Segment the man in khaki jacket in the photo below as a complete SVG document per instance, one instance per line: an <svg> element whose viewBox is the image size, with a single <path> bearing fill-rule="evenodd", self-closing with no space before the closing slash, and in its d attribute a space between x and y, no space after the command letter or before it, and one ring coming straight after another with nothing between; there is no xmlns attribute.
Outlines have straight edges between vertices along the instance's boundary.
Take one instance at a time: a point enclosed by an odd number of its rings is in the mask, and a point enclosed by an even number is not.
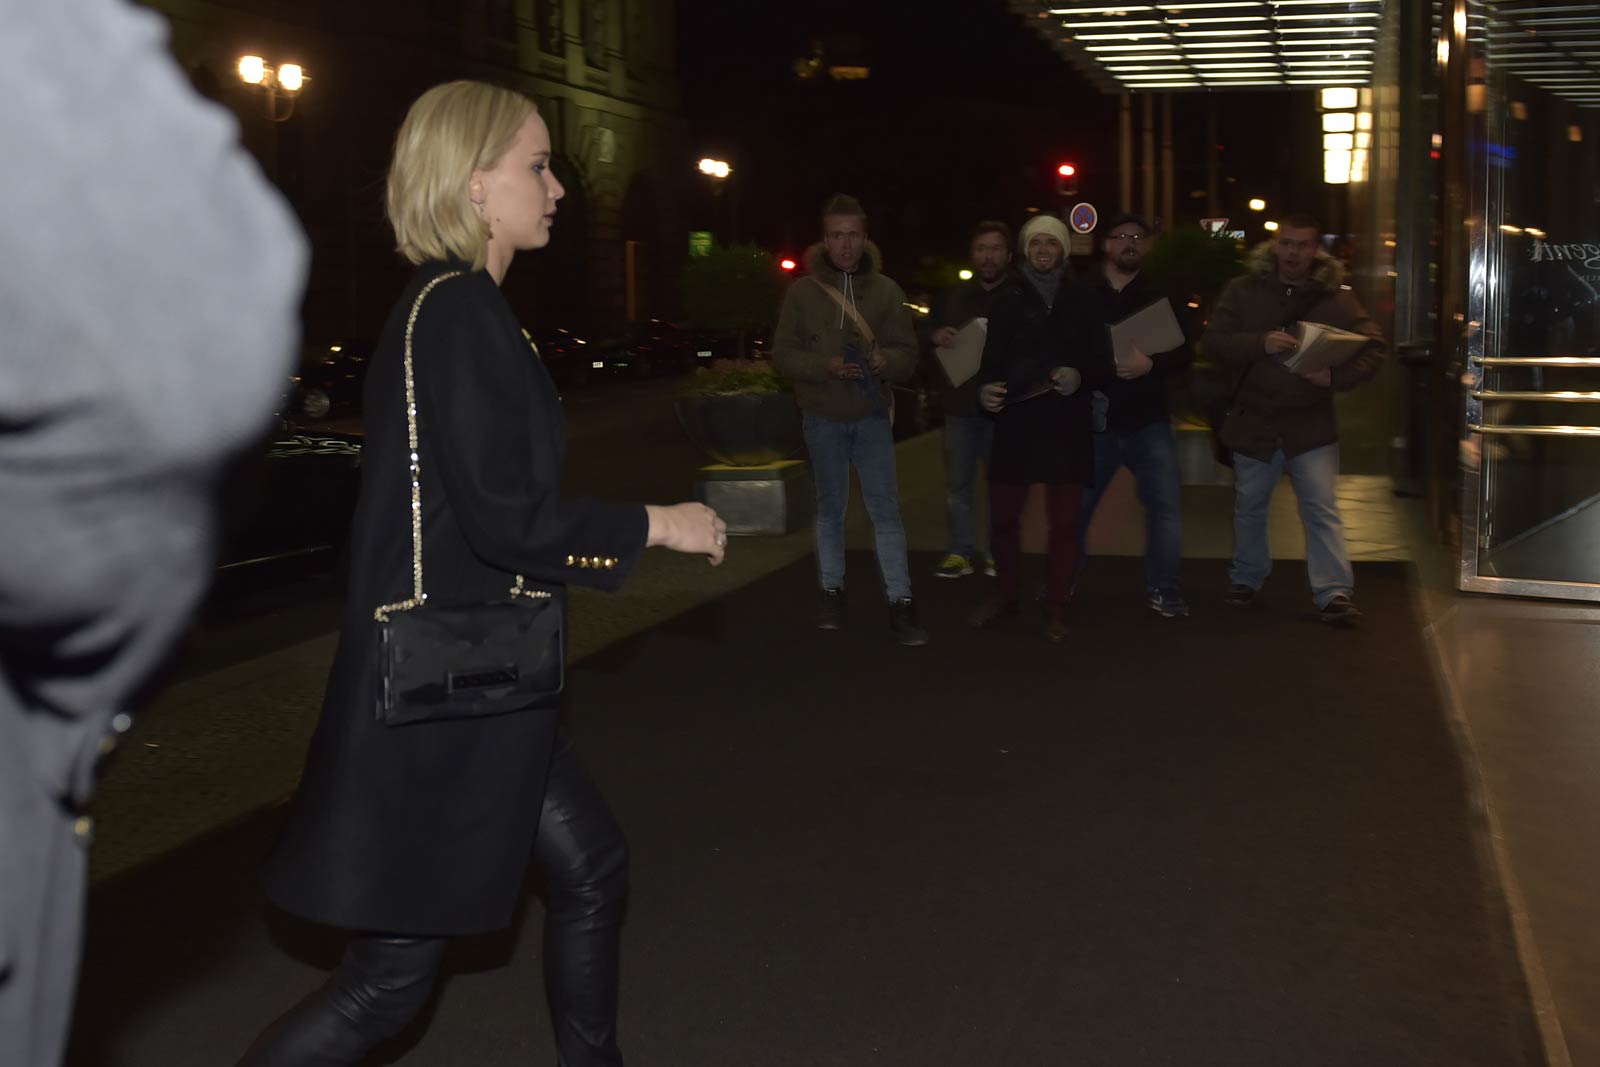
<svg viewBox="0 0 1600 1067"><path fill-rule="evenodd" d="M928 637L916 620L907 559L906 539L899 511L889 383L908 380L916 368L917 344L902 288L880 272L881 254L867 238L866 214L855 198L838 194L823 205L823 240L805 254L806 275L793 282L785 295L773 345L777 371L793 381L816 485L816 539L821 603L818 624L823 629L843 628L845 564L844 523L849 497L849 470L854 465L875 534L877 554L890 608L890 632L902 645L926 645Z"/></svg>
<svg viewBox="0 0 1600 1067"><path fill-rule="evenodd" d="M1268 506L1284 470L1290 474L1305 532L1308 576L1320 620L1350 626L1361 617L1354 601L1354 577L1336 495L1340 461L1334 393L1354 389L1375 375L1388 353L1380 330L1343 282L1343 267L1320 247L1321 227L1314 218L1299 213L1286 218L1273 241L1257 250L1244 273L1224 289L1201 343L1209 357L1232 368L1235 395L1221 428L1221 441L1235 454L1235 543L1226 602L1241 607L1250 605L1273 568L1268 543ZM1347 363L1299 374L1283 366L1283 360L1298 348L1294 327L1301 321L1325 324L1371 338Z"/></svg>

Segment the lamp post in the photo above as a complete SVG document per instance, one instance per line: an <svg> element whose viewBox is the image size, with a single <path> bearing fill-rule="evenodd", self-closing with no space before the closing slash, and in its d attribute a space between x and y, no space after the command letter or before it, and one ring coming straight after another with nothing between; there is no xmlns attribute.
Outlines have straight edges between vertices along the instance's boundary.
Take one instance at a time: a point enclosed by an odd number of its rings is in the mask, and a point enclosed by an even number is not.
<svg viewBox="0 0 1600 1067"><path fill-rule="evenodd" d="M1259 198L1255 198L1248 201L1248 206L1251 211L1259 212L1264 211L1267 205L1265 200Z"/></svg>
<svg viewBox="0 0 1600 1067"><path fill-rule="evenodd" d="M722 160L710 158L701 158L698 163L698 171L707 177L710 183L713 197L720 201L727 180L733 172L730 164ZM736 211L737 207L735 198L730 197L729 218L729 232L727 244L732 245L737 239Z"/></svg>
<svg viewBox="0 0 1600 1067"><path fill-rule="evenodd" d="M275 67L267 64L260 56L247 55L240 57L237 67L238 75L243 82L261 87L264 93L266 118L273 122L283 122L292 116L298 95L310 78L300 64L284 63Z"/></svg>

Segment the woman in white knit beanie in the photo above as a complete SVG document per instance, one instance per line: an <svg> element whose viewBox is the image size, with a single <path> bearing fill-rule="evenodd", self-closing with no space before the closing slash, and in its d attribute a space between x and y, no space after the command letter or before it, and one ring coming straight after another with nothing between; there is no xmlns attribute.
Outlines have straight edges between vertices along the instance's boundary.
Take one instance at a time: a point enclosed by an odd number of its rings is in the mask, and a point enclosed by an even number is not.
<svg viewBox="0 0 1600 1067"><path fill-rule="evenodd" d="M990 464L991 550L997 566L993 595L969 620L974 627L987 627L1019 612L1023 562L1020 544L1020 519L1032 485L1046 485L1049 524L1046 590L1043 600L1045 637L1058 643L1067 637L1071 579L1076 570L1083 490L1093 479L1093 435L1088 390L1110 381L1115 372L1085 291L1068 281L1066 263L1071 234L1059 218L1040 214L1027 221L1019 235L1020 264L1015 278L995 294L979 376L981 406L996 419Z"/></svg>

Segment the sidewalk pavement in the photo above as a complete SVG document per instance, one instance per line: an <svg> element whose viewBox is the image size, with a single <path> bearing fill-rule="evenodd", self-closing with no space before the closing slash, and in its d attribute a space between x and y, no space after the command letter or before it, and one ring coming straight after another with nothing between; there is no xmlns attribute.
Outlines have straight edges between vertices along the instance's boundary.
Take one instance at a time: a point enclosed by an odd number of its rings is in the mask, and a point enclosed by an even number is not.
<svg viewBox="0 0 1600 1067"><path fill-rule="evenodd" d="M1339 494L1354 559L1409 561L1443 700L1454 716L1466 768L1492 830L1486 848L1505 888L1526 977L1552 1067L1600 1062L1600 908L1593 887L1600 879L1600 731L1592 694L1600 689L1600 610L1581 606L1469 596L1454 592L1453 558L1429 538L1417 507L1394 503L1388 478L1350 474L1340 479ZM108 771L95 804L98 827L93 876L99 882L258 811L292 792L315 719L335 641L330 634L176 685L139 721ZM805 530L783 537L737 539L721 569L669 553L649 553L624 591L614 597L575 589L572 601L572 656L578 660L802 559L811 552L811 532ZM912 550L944 549L942 449L937 431L898 445L902 510ZM1231 539L1231 489L1203 485L1184 489L1184 554L1188 559L1227 558ZM1105 494L1089 537L1091 555L1138 556L1143 548L1142 514L1125 471ZM1274 558L1303 560L1305 544L1287 483L1273 500L1270 523ZM851 506L850 548L870 549L871 531L858 498ZM1042 516L1036 500L1025 515L1025 550L1043 550ZM940 598L945 582L917 573L918 598ZM1280 567L1274 584L1304 582L1297 567ZM959 640L961 634L934 632L935 644ZM1197 603L1195 626L1213 606Z"/></svg>
<svg viewBox="0 0 1600 1067"><path fill-rule="evenodd" d="M97 825L91 876L99 882L284 798L293 791L315 723L337 637L331 633L169 687L136 723L107 769L92 809ZM811 553L810 529L784 536L736 538L722 567L668 552L649 552L620 595L581 589L571 591L571 659L580 659L801 559ZM943 458L940 435L936 431L898 444L901 507L912 551L944 549ZM1408 557L1381 477L1351 476L1341 480L1340 492L1356 560L1402 560ZM1225 558L1229 555L1231 489L1209 486L1184 489L1186 558ZM1111 487L1097 513L1089 544L1092 554L1138 556L1143 550L1142 514L1125 471ZM1274 555L1281 559L1304 558L1304 541L1291 495L1284 490L1274 500L1270 522ZM872 549L871 529L858 496L852 502L847 541L850 549ZM1034 499L1024 517L1024 551L1044 551L1042 501ZM913 575L919 598L938 597L942 583L929 575Z"/></svg>

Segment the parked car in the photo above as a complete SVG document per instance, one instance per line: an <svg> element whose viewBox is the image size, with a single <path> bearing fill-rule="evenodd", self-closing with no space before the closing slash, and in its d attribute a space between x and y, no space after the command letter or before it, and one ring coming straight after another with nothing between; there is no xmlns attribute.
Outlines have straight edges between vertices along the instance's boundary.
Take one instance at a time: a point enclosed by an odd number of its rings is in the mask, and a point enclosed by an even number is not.
<svg viewBox="0 0 1600 1067"><path fill-rule="evenodd" d="M745 332L743 336L743 351L740 350L740 335L737 331L727 330L700 329L691 332L697 365L704 366L717 359L751 358L758 359L771 358L771 328Z"/></svg>
<svg viewBox="0 0 1600 1067"><path fill-rule="evenodd" d="M222 487L222 537L218 575L224 593L246 586L257 586L291 574L327 569L337 563L346 548L359 486L362 451L360 435L349 433L330 433L291 428L281 431L230 467Z"/></svg>
<svg viewBox="0 0 1600 1067"><path fill-rule="evenodd" d="M294 378L287 407L283 414L290 424L316 423L360 414L362 389L367 368L375 347L372 342L363 340L337 340L309 345L304 348L298 372Z"/></svg>
<svg viewBox="0 0 1600 1067"><path fill-rule="evenodd" d="M592 380L616 372L616 354L621 348L621 340L597 341L583 337L566 328L554 327L531 332L525 328L523 332L533 346L554 380L560 385L567 387L582 387Z"/></svg>
<svg viewBox="0 0 1600 1067"><path fill-rule="evenodd" d="M621 363L616 367L619 371L641 377L684 372L693 369L697 362L697 351L701 346L695 333L669 321L661 319L652 319L631 324L621 346Z"/></svg>

